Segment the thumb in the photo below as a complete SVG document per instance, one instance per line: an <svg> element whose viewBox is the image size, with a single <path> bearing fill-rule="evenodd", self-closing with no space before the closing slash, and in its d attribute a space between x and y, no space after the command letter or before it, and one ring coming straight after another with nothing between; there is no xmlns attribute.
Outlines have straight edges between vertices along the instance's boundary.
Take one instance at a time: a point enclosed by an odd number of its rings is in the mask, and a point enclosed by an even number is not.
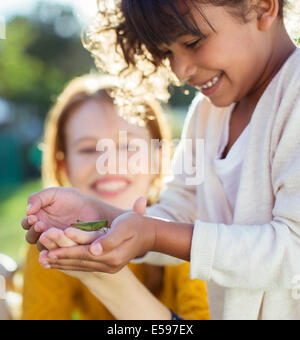
<svg viewBox="0 0 300 340"><path fill-rule="evenodd" d="M145 197L141 197L137 199L133 206L133 211L138 214L140 215L144 215L146 214L147 200Z"/></svg>
<svg viewBox="0 0 300 340"><path fill-rule="evenodd" d="M54 195L55 197L56 189L54 188L49 188L51 189L46 189L36 193L32 194L28 199L28 203L27 210L26 212L27 216L36 214L37 213L43 208L50 205L53 201Z"/></svg>

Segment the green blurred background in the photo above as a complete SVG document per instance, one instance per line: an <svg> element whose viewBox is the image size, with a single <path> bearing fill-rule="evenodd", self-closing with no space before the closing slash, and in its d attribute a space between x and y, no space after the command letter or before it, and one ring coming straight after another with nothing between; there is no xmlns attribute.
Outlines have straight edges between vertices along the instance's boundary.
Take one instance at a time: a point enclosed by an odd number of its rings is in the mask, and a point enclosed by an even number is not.
<svg viewBox="0 0 300 340"><path fill-rule="evenodd" d="M24 258L26 244L24 238L25 232L21 229L20 222L25 212L27 199L30 194L43 188L40 178L41 152L39 145L42 139L44 119L50 107L67 82L73 78L95 70L94 63L88 52L82 47L80 34L95 14L96 0L75 1L69 0L10 0L5 3L1 0L0 9L0 18L4 18L6 25L6 39L0 40L0 193L0 253L5 253L20 263ZM172 89L172 96L169 105L165 107L175 138L179 137L187 108L195 93L191 88L189 95L183 95L184 89Z"/></svg>

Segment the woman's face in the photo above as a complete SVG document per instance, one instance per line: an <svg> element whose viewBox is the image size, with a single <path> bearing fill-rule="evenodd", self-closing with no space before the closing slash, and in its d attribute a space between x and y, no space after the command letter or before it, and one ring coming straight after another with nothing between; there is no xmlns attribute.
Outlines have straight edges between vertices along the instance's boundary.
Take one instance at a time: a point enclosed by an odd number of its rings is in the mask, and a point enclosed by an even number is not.
<svg viewBox="0 0 300 340"><path fill-rule="evenodd" d="M99 149L100 142L108 140L116 146L116 159L118 164L118 161L120 152L128 160L138 153L132 151L127 152L128 144L134 145L136 139L142 140L150 150L151 138L147 128L131 125L118 116L117 109L109 99L103 98L98 100L92 99L76 107L71 113L66 123L65 128L66 158L64 165L70 184L83 192L94 196L109 204L125 209L132 208L133 204L138 197L143 196L147 197L149 189L155 176L150 174L150 164L145 174L134 174L127 169L121 174L117 165L116 169L117 171L113 173L108 173L108 162L99 162L100 157L105 156L107 160L108 151L104 149ZM142 153L143 161L150 163L149 158L151 151ZM127 133L127 143L119 139L119 132Z"/></svg>

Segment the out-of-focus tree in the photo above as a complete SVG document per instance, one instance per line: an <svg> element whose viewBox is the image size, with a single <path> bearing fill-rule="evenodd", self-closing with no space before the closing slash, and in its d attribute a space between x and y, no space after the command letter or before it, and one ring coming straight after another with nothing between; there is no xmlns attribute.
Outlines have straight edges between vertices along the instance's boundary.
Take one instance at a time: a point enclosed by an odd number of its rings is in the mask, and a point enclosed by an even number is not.
<svg viewBox="0 0 300 340"><path fill-rule="evenodd" d="M42 115L46 113L54 96L59 94L66 82L74 77L90 71L93 66L93 61L88 52L83 48L80 38L80 25L72 10L67 7L41 1L30 17L14 17L7 25L7 40L0 40L0 96L16 104L27 104L34 105Z"/></svg>

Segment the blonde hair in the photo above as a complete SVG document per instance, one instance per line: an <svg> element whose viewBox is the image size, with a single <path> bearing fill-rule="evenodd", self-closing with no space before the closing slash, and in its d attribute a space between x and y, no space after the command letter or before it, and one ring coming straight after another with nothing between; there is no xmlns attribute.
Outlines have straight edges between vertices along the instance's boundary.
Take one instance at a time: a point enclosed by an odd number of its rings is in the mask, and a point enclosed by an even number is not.
<svg viewBox="0 0 300 340"><path fill-rule="evenodd" d="M64 130L66 122L73 108L91 99L102 100L106 97L111 98L110 91L116 91L119 87L118 79L116 77L103 75L86 75L81 77L76 78L69 83L59 97L46 118L44 138L44 145L42 167L42 174L43 182L46 187L53 186L70 186L68 179L58 163L66 157ZM157 101L152 100L145 103L149 111L148 118L145 122L145 126L149 131L152 139L157 139L165 143L169 143L169 147L171 147L171 134L169 130L161 107ZM153 182L148 195L148 205L156 203L163 184L163 174L161 172Z"/></svg>

